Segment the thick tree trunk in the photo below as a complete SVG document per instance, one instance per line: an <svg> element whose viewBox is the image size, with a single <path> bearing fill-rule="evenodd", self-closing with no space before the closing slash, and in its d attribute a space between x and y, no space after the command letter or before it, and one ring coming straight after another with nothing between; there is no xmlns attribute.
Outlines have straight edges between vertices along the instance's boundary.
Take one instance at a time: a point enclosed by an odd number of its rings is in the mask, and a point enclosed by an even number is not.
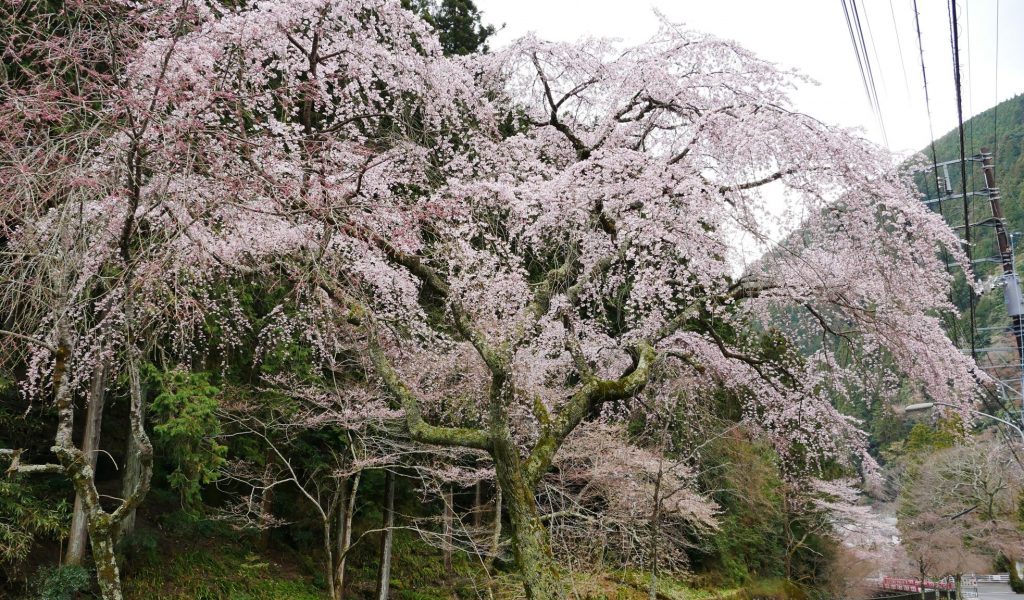
<svg viewBox="0 0 1024 600"><path fill-rule="evenodd" d="M357 472L350 479L352 488L347 488L348 482L342 484L341 510L339 512L339 529L337 539L337 564L335 572L336 592L336 600L343 600L345 593L345 570L347 554L351 546L352 528L354 509L361 473Z"/></svg>
<svg viewBox="0 0 1024 600"><path fill-rule="evenodd" d="M389 470L386 472L385 491L385 497L382 528L383 532L380 548L380 554L377 593L377 600L387 600L389 596L390 576L392 553L394 517L395 476L393 472Z"/></svg>
<svg viewBox="0 0 1024 600"><path fill-rule="evenodd" d="M443 496L444 509L443 518L443 563L446 576L450 578L453 574L453 545L454 523L454 510L453 503L454 499L451 486L446 486Z"/></svg>
<svg viewBox="0 0 1024 600"><path fill-rule="evenodd" d="M95 564L97 581L100 587L101 595L104 600L123 600L119 570L114 549L114 537L113 532L114 526L109 515L96 511L89 519L90 523L89 530L93 560Z"/></svg>
<svg viewBox="0 0 1024 600"><path fill-rule="evenodd" d="M496 440L493 455L498 483L509 518L511 539L516 569L522 581L528 600L560 600L566 598L567 588L552 555L548 533L538 514L534 491L521 470L518 449L510 440Z"/></svg>
<svg viewBox="0 0 1024 600"><path fill-rule="evenodd" d="M82 443L82 452L94 474L98 454L105 396L104 392L105 382L105 368L99 364L94 370L88 401L85 428ZM76 493L65 561L69 565L80 565L85 556L88 533L88 514L84 504L82 494Z"/></svg>

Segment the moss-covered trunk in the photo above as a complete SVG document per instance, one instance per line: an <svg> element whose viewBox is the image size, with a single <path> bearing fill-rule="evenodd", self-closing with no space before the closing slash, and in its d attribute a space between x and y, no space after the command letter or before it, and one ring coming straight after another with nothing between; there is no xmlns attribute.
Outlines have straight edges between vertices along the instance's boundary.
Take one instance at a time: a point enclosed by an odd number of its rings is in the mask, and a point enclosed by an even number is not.
<svg viewBox="0 0 1024 600"><path fill-rule="evenodd" d="M515 565L523 584L526 595L530 600L559 600L567 597L567 588L552 554L548 533L538 513L533 487L523 473L520 463L518 448L509 440L496 440L493 455L498 483L501 488L503 502L509 518L511 540Z"/></svg>
<svg viewBox="0 0 1024 600"><path fill-rule="evenodd" d="M109 515L96 510L89 518L89 535L93 558L95 565L97 581L101 591L101 595L104 600L123 600L119 570L114 549L113 525Z"/></svg>

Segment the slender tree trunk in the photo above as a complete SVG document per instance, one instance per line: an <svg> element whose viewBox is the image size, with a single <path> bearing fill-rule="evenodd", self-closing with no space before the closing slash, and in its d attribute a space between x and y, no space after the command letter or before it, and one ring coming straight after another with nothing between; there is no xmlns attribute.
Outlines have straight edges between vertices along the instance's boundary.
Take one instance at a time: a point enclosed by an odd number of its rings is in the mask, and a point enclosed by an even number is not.
<svg viewBox="0 0 1024 600"><path fill-rule="evenodd" d="M82 442L82 452L94 474L98 456L105 395L105 367L98 364L94 371L87 406L85 429ZM80 565L85 556L88 533L88 517L82 494L76 493L65 561L69 565Z"/></svg>
<svg viewBox="0 0 1024 600"><path fill-rule="evenodd" d="M138 437L134 435L129 435L125 463L125 469L122 481L122 497L126 497L139 486L143 477L148 477L143 462L143 446ZM117 536L117 542L134 532L137 510L133 509L126 514L118 527ZM140 378L138 391L139 399L139 416L144 428L146 403L145 391ZM148 439L142 443L149 445Z"/></svg>
<svg viewBox="0 0 1024 600"><path fill-rule="evenodd" d="M510 439L495 440L493 455L498 483L502 489L509 520L514 560L528 600L560 600L566 597L567 589L552 554L547 530L539 517L534 491L520 469L518 449Z"/></svg>
<svg viewBox="0 0 1024 600"><path fill-rule="evenodd" d="M274 488L272 485L274 480L273 466L274 456L270 450L265 451L265 469L262 482L263 486L263 493L260 502L260 517L263 524L260 531L260 548L266 551L269 547L271 531L271 527L265 525L271 521L273 504Z"/></svg>
<svg viewBox="0 0 1024 600"><path fill-rule="evenodd" d="M472 515L472 523L475 528L480 528L482 524L483 496L482 490L483 484L481 480L479 480L475 483L474 490L474 498Z"/></svg>
<svg viewBox="0 0 1024 600"><path fill-rule="evenodd" d="M345 593L345 570L347 554L351 545L352 530L355 502L358 490L361 472L356 472L350 479L351 488L346 487L350 484L345 482L342 487L343 493L341 500L341 509L339 513L339 529L337 537L337 564L335 572L336 600L343 600Z"/></svg>
<svg viewBox="0 0 1024 600"><path fill-rule="evenodd" d="M926 600L925 583L925 570L923 562L919 560L920 573L920 594L922 600Z"/></svg>
<svg viewBox="0 0 1024 600"><path fill-rule="evenodd" d="M443 517L443 563L446 576L450 578L453 574L453 543L454 521L454 510L453 503L454 499L451 485L446 485L443 495L444 510Z"/></svg>
<svg viewBox="0 0 1024 600"><path fill-rule="evenodd" d="M659 551L660 519L661 515L661 499L660 495L663 476L663 457L659 461L658 473L656 478L653 497L654 503L651 520L651 568L650 577L649 600L656 600L657 596L657 586Z"/></svg>
<svg viewBox="0 0 1024 600"><path fill-rule="evenodd" d="M495 504L494 513L494 520L492 534L490 558L488 562L489 567L493 562L494 558L497 557L500 551L500 543L502 528L502 521L503 499L500 485L496 485L494 500Z"/></svg>
<svg viewBox="0 0 1024 600"><path fill-rule="evenodd" d="M384 512L382 527L384 531L380 547L380 554L377 593L377 600L387 600L389 596L390 575L392 555L394 516L395 476L391 470L386 471Z"/></svg>
<svg viewBox="0 0 1024 600"><path fill-rule="evenodd" d="M322 518L322 526L323 532L322 543L324 555L324 569L329 598L333 600L336 598L335 577L335 570L332 539L331 519L330 511L326 511Z"/></svg>
<svg viewBox="0 0 1024 600"><path fill-rule="evenodd" d="M74 410L71 390L62 384L68 351L64 336L59 336L60 341L55 362L53 380L58 423L53 449L66 475L71 481L77 494L81 499L81 505L87 517L89 534L98 582L104 600L122 600L119 572L113 549L111 531L113 519L102 510L95 485L93 468L89 463L88 456L74 445L72 437Z"/></svg>

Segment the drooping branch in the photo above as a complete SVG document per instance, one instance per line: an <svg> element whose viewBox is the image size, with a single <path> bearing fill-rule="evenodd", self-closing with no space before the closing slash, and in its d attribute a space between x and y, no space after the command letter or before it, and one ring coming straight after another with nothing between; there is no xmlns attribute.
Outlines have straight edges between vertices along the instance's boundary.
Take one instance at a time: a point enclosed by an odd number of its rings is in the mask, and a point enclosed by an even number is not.
<svg viewBox="0 0 1024 600"><path fill-rule="evenodd" d="M370 341L369 354L374 366L384 385L405 413L406 423L409 435L416 441L433 445L467 447L486 451L491 448L491 440L487 433L479 429L436 426L428 423L423 419L419 400L413 391L409 389L391 365L383 350L375 341Z"/></svg>
<svg viewBox="0 0 1024 600"><path fill-rule="evenodd" d="M800 170L796 168L792 167L787 169L776 172L763 178L739 184L728 186L719 186L719 193L723 194L728 192L748 190L762 186L780 180L783 176L794 174Z"/></svg>
<svg viewBox="0 0 1024 600"><path fill-rule="evenodd" d="M609 380L594 378L587 379L582 388L573 395L557 415L542 422L540 437L524 464L524 470L527 478L534 486L546 471L562 443L572 432L594 409L607 402L629 398L642 390L649 380L653 363L657 355L653 346L643 343L636 349L635 363L627 373L617 379Z"/></svg>
<svg viewBox="0 0 1024 600"><path fill-rule="evenodd" d="M56 349L50 344L45 341L38 338L6 330L0 330L0 335L2 335L25 341L32 345L40 346L47 349L52 353L56 353Z"/></svg>
<svg viewBox="0 0 1024 600"><path fill-rule="evenodd" d="M455 327L464 338L472 344L490 370L495 373L503 373L507 371L507 362L473 325L470 317L459 301L451 296L448 284L418 257L401 251L377 235L372 238L389 258L404 267L442 298L448 300Z"/></svg>
<svg viewBox="0 0 1024 600"><path fill-rule="evenodd" d="M551 126L564 135L571 144L576 152L577 156L580 160L584 160L588 158L591 152L579 138L570 128L559 120L558 115L558 110L561 104L568 96L556 101L553 96L548 79L536 53L532 53L532 60L544 89L544 94L550 108L550 116L549 120L546 124ZM578 89L575 93L579 93Z"/></svg>

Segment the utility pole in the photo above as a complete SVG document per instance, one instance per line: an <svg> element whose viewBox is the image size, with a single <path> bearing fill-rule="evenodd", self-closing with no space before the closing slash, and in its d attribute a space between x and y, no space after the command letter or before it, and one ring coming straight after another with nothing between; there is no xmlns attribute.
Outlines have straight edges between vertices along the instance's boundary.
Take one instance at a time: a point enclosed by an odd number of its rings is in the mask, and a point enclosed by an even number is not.
<svg viewBox="0 0 1024 600"><path fill-rule="evenodd" d="M962 227L949 224L956 230L963 230L964 250L970 251L971 230L980 227L991 228L995 233L998 255L972 260L971 253L967 254L970 264L998 263L1001 267L1005 306L1010 320L1009 330L1013 335L1017 359L1017 389L998 381L1002 391L1018 391L1020 404L1014 410L1013 420L1024 425L1024 295L1016 272L1013 240L1007 229L1001 205L1000 191L996 182L993 154L986 148L981 148L980 153L972 156L935 163L926 169L919 169L918 172L930 171L934 174L937 186L937 197L924 199L925 204L935 207L941 215L943 202L961 200L964 212L964 223ZM985 187L980 190L968 190L966 184L967 162L980 164L984 173ZM982 196L988 200L992 215L976 223L971 222L971 206L969 199ZM950 178L950 166L959 168L961 177L960 190L955 189ZM977 350L973 344L975 325L973 317L970 324L971 356L977 359ZM1001 348L984 348L984 352L996 351ZM992 365L992 369L1012 366L1008 365ZM970 302L973 309L973 294Z"/></svg>
<svg viewBox="0 0 1024 600"><path fill-rule="evenodd" d="M1024 316L1024 302L1015 269L1013 247L1006 229L1000 202L1000 192L996 182L993 156L987 148L981 148L982 165L986 187L984 191L988 196L995 224L996 235L1003 272L1004 290L1004 301L1012 323L1011 327L1018 352L1018 361L1020 365L1020 389L1022 398L1021 421L1024 422L1024 328L1021 323Z"/></svg>

